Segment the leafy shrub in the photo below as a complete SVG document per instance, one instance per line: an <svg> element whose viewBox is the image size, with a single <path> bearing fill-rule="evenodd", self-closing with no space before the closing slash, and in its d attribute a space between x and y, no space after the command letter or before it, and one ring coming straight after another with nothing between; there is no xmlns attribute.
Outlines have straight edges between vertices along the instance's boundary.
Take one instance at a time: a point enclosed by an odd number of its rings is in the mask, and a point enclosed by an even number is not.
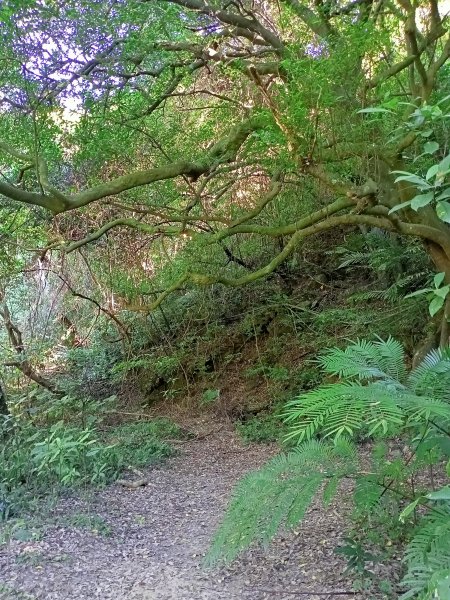
<svg viewBox="0 0 450 600"><path fill-rule="evenodd" d="M180 357L175 354L172 356L157 356L153 354L149 354L118 362L110 371L115 381L119 381L132 371L145 370L155 379L162 378L168 378L176 374L180 367Z"/></svg>
<svg viewBox="0 0 450 600"><path fill-rule="evenodd" d="M447 460L447 474L450 478L450 349L431 352L418 367L408 374L401 344L391 338L374 342L358 341L343 350L334 348L324 353L319 360L326 374L344 379L334 384L327 384L306 393L288 403L285 414L290 430L288 437L297 444L291 452L275 457L266 466L243 479L237 487L225 518L214 539L209 558L213 562L221 558L230 560L255 540L268 543L282 524L293 526L302 520L311 501L320 491L326 505L336 494L342 480L348 478L355 482L354 501L359 513L369 522L387 502L396 509L392 511L393 525L403 524L405 536L410 538L405 557L408 572L403 582L403 599L412 598L423 600L449 597L450 569L450 485L431 493L425 484L418 485L416 479L419 473L422 481L427 470ZM353 441L356 436L374 439L370 468L359 456L358 448ZM394 457L390 455L388 439L402 434L408 447L407 452Z"/></svg>
<svg viewBox="0 0 450 600"><path fill-rule="evenodd" d="M380 230L375 230L365 234L354 234L348 237L345 245L330 252L340 257L340 268L354 267L366 270L368 269L384 280L385 288L377 290L380 298L394 301L405 295L411 288L426 282L432 271L430 261L421 244L414 240L404 240ZM376 294L368 297L376 298Z"/></svg>
<svg viewBox="0 0 450 600"><path fill-rule="evenodd" d="M279 415L271 414L270 415L256 416L244 421L238 422L236 426L237 431L241 437L246 442L250 442L267 443L277 441L285 434L286 430L281 420Z"/></svg>
<svg viewBox="0 0 450 600"><path fill-rule="evenodd" d="M114 479L122 468L130 466L144 466L174 454L174 450L164 439L181 437L185 434L176 424L167 419L157 419L153 421L128 424L117 427L102 435L94 427L79 428L66 425L61 421L48 427L37 426L31 422L7 416L2 422L0 429L0 517L4 520L21 510L35 495L44 495L51 490L57 491L60 487L70 487L82 484L104 484Z"/></svg>
<svg viewBox="0 0 450 600"><path fill-rule="evenodd" d="M279 382L285 382L289 380L289 370L285 367L277 365L269 365L262 363L257 363L257 364L249 368L245 372L245 376L250 377L261 376L272 381Z"/></svg>
<svg viewBox="0 0 450 600"><path fill-rule="evenodd" d="M203 392L203 393L200 400L200 405L203 406L208 406L215 403L219 398L220 396L220 390L218 389L208 389Z"/></svg>
<svg viewBox="0 0 450 600"><path fill-rule="evenodd" d="M316 368L310 367L303 367L294 373L294 382L295 388L305 391L315 387L321 383L323 376Z"/></svg>
<svg viewBox="0 0 450 600"><path fill-rule="evenodd" d="M103 517L96 514L88 513L74 513L58 521L61 525L69 526L80 529L87 529L104 536L107 536L111 534L111 529L110 527Z"/></svg>
<svg viewBox="0 0 450 600"><path fill-rule="evenodd" d="M114 446L120 465L124 467L133 466L144 466L158 461L164 458L172 456L175 452L172 446L164 440L170 438L179 438L185 435L182 429L177 425L168 419L161 418L150 421L143 421L135 423L128 423L114 428L108 434L108 439Z"/></svg>
<svg viewBox="0 0 450 600"><path fill-rule="evenodd" d="M50 425L63 421L83 428L88 427L94 427L100 425L108 415L110 411L116 404L117 396L113 395L106 398L96 399L84 394L81 396L74 396L69 393L59 398L45 390L33 399L33 406L30 410L33 418L33 422Z"/></svg>
<svg viewBox="0 0 450 600"><path fill-rule="evenodd" d="M103 444L94 429L88 428L83 429L66 426L62 421L47 428L37 427L31 423L8 417L3 420L0 429L0 435L2 443L0 450L0 493L6 506L19 503L27 496L44 493L54 486L69 486L82 483L102 484L113 478L117 472L118 464L114 448Z"/></svg>

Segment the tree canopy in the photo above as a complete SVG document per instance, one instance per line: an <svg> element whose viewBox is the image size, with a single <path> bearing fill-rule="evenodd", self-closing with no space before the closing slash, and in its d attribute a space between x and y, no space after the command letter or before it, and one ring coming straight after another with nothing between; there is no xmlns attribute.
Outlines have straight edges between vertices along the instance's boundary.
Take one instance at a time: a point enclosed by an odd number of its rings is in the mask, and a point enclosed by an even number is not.
<svg viewBox="0 0 450 600"><path fill-rule="evenodd" d="M7 0L0 9L2 35L0 148L2 169L0 188L6 211L16 202L34 212L43 208L53 220L41 215L50 248L69 253L126 228L142 232L156 246L167 240L173 253L187 252L190 260L178 267L151 309L172 291L189 283L241 285L273 273L308 237L330 229L352 226L375 227L424 240L439 270L450 276L450 194L445 180L450 169L447 144L448 64L450 45L443 9L435 0L421 2L373 0L298 2L195 0L46 2ZM253 260L255 240L262 239L271 247L264 263ZM216 249L228 259L200 267L205 251L216 257Z"/></svg>

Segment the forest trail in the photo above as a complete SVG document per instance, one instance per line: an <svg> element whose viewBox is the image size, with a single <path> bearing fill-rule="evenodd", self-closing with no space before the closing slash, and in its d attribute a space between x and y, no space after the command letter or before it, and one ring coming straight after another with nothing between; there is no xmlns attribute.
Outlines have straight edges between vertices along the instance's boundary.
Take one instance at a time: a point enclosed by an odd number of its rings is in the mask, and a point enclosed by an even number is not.
<svg viewBox="0 0 450 600"><path fill-rule="evenodd" d="M149 486L129 490L116 484L99 491L60 500L52 513L53 524L44 528L41 537L33 541L14 541L0 549L0 599L5 600L218 600L286 600L296 598L307 600L360 597L353 594L335 594L351 589L351 582L342 577L346 562L332 552L345 529L342 516L332 504L326 511L319 503L311 508L309 516L297 531L282 535L266 550L256 548L249 550L230 566L209 570L202 566L202 559L222 515L233 486L242 475L260 466L277 451L275 447L254 444L243 445L229 425L220 426L216 422L213 433L179 443L180 455L159 467L147 469ZM91 526L87 528L78 525L89 517Z"/></svg>

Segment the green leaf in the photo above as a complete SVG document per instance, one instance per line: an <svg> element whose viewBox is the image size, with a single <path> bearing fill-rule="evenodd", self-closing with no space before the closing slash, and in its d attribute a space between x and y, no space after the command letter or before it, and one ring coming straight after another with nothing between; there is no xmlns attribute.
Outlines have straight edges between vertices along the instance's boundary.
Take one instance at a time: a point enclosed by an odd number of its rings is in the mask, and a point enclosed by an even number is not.
<svg viewBox="0 0 450 600"><path fill-rule="evenodd" d="M450 187L443 192L437 196L436 200L439 201L448 198L450 198Z"/></svg>
<svg viewBox="0 0 450 600"><path fill-rule="evenodd" d="M405 298L410 298L425 294L430 292L435 291L431 288L424 288L422 289L421 289L406 295Z"/></svg>
<svg viewBox="0 0 450 600"><path fill-rule="evenodd" d="M433 199L434 197L434 193L432 192L428 192L428 193L415 196L411 201L411 208L416 211L420 208L427 206Z"/></svg>
<svg viewBox="0 0 450 600"><path fill-rule="evenodd" d="M404 181L412 183L417 185L421 188L426 189L430 189L431 187L425 180L418 176L413 174L409 174L407 175L402 175L398 177L395 179L395 183L398 183L400 181Z"/></svg>
<svg viewBox="0 0 450 600"><path fill-rule="evenodd" d="M391 214L398 211L410 206L411 205L411 201L407 201L397 205L390 209L388 214Z"/></svg>
<svg viewBox="0 0 450 600"><path fill-rule="evenodd" d="M426 179L427 181L431 179L434 175L435 176L439 169L439 165L435 164L437 165L432 165L428 170L426 175Z"/></svg>
<svg viewBox="0 0 450 600"><path fill-rule="evenodd" d="M418 498L406 506L404 510L400 513L399 518L400 522L404 523L407 517L414 511L417 506L423 499L423 497L418 497Z"/></svg>
<svg viewBox="0 0 450 600"><path fill-rule="evenodd" d="M20 527L20 528L15 529L12 535L13 539L24 542L33 540L34 537L33 532L24 528Z"/></svg>
<svg viewBox="0 0 450 600"><path fill-rule="evenodd" d="M439 144L437 142L433 141L434 142L426 142L424 146L424 152L427 154L432 154L436 152L439 148Z"/></svg>
<svg viewBox="0 0 450 600"><path fill-rule="evenodd" d="M429 130L422 131L419 135L424 138L428 138L429 137L433 134L433 130L429 129Z"/></svg>
<svg viewBox="0 0 450 600"><path fill-rule="evenodd" d="M439 297L445 299L447 296L450 290L450 285L447 285L443 287L435 290L434 289L434 294Z"/></svg>
<svg viewBox="0 0 450 600"><path fill-rule="evenodd" d="M378 107L370 107L368 108L362 109L356 112L359 114L379 113L393 113L393 111L384 108Z"/></svg>
<svg viewBox="0 0 450 600"><path fill-rule="evenodd" d="M441 201L437 203L436 208L436 212L438 217L443 221L447 223L450 223L450 203L446 201Z"/></svg>
<svg viewBox="0 0 450 600"><path fill-rule="evenodd" d="M433 316L443 307L444 303L444 299L436 295L430 303L429 308L429 312L431 316Z"/></svg>
<svg viewBox="0 0 450 600"><path fill-rule="evenodd" d="M445 273L443 272L439 272L441 273L437 273L434 277L434 284L436 288L439 288L440 286L443 282L445 278Z"/></svg>
<svg viewBox="0 0 450 600"><path fill-rule="evenodd" d="M439 171L439 175L442 176L446 175L450 170L450 154L444 158L437 166L437 170Z"/></svg>
<svg viewBox="0 0 450 600"><path fill-rule="evenodd" d="M427 499L428 498L432 500L450 500L450 485L449 485L427 495Z"/></svg>

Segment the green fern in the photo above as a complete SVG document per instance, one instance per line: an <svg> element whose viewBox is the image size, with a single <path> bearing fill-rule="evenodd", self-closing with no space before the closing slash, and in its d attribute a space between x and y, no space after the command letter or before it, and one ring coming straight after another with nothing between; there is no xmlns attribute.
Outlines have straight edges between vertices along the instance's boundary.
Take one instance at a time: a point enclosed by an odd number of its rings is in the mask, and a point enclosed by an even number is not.
<svg viewBox="0 0 450 600"><path fill-rule="evenodd" d="M420 395L427 394L429 390L432 390L433 397L450 403L450 348L433 350L426 356L422 362L410 375L408 379L408 387L416 393Z"/></svg>
<svg viewBox="0 0 450 600"><path fill-rule="evenodd" d="M430 271L421 271L407 275L397 280L388 287L384 289L374 289L362 292L356 292L349 297L349 300L353 302L359 302L381 300L392 303L396 303L405 298L407 294L416 289L420 289L421 287L425 287L430 274Z"/></svg>
<svg viewBox="0 0 450 600"><path fill-rule="evenodd" d="M235 490L225 518L215 537L208 559L210 563L221 559L232 560L255 540L267 545L281 526L293 527L302 520L313 498L321 490L324 504L328 504L334 497L343 478L351 478L355 483L353 502L361 513L376 515L381 499L396 503L400 512L399 498L408 487L411 476L428 461L432 450L438 456L445 456L449 440L444 431L450 421L450 349L434 351L408 376L402 346L391 337L385 341L378 339L374 341L358 340L343 350L335 348L325 352L318 361L328 375L346 379L311 390L286 404L285 419L290 427L289 437L299 443L292 452L274 458L265 467L243 479ZM446 590L450 580L450 505L440 502L441 506L422 519L404 557L409 569L403 581L406 591L403 597L424 600L442 597L436 595L436 590ZM369 473L360 471L357 448L351 440L357 435L385 438L400 431L409 432L415 454L414 460L387 459L389 445L381 440L374 444L372 456L372 466ZM428 500L416 494L416 501L428 506ZM411 487L404 497L408 498L416 492Z"/></svg>
<svg viewBox="0 0 450 600"><path fill-rule="evenodd" d="M357 472L358 468L357 452L352 443L347 440L341 440L334 444L316 440L311 440L302 444L293 452L275 457L260 470L250 474L239 483L235 490L223 522L214 538L207 560L210 564L221 560L230 561L255 540L268 545L282 525L293 527L303 519L305 513L320 487L325 483L324 493L324 502L329 503L337 491L339 481L345 476Z"/></svg>
<svg viewBox="0 0 450 600"><path fill-rule="evenodd" d="M390 433L400 426L418 422L427 423L434 419L450 422L450 350L432 351L408 378L404 360L404 352L400 343L390 337L385 341L380 339L374 342L361 340L351 344L344 350L336 348L328 350L318 359L324 371L330 375L346 378L350 382L341 382L322 386L290 401L285 408L285 420L290 426L289 439L296 439L300 442L319 434L326 437L352 436L359 432L369 436Z"/></svg>
<svg viewBox="0 0 450 600"><path fill-rule="evenodd" d="M391 337L384 341L380 339L374 342L361 339L351 344L344 350L336 348L327 350L319 359L319 363L326 373L349 379L367 380L380 379L387 382L396 380L403 381L406 375L404 351L400 343Z"/></svg>
<svg viewBox="0 0 450 600"><path fill-rule="evenodd" d="M355 504L359 511L369 511L376 508L381 498L383 491L383 487L380 486L379 479L376 475L367 475L358 478L356 482L353 497Z"/></svg>
<svg viewBox="0 0 450 600"><path fill-rule="evenodd" d="M450 598L450 505L434 511L422 519L405 553L405 559L408 565L408 570L402 582L402 586L408 590L401 596L402 600L410 598L418 598L425 600ZM447 595L439 594L440 588L447 591Z"/></svg>

